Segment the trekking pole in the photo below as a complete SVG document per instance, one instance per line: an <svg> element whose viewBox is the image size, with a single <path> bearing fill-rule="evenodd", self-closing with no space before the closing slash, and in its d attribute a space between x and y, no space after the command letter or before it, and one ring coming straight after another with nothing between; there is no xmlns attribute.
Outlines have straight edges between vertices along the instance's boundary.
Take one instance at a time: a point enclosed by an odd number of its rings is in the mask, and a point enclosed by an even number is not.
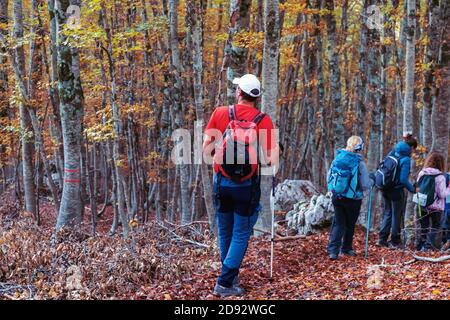
<svg viewBox="0 0 450 320"><path fill-rule="evenodd" d="M273 266L274 246L274 222L275 206L274 201L275 203L275 166L273 167L272 180L272 195L270 203L271 205L271 246L270 267L270 278L268 279L272 280L273 272Z"/></svg>
<svg viewBox="0 0 450 320"><path fill-rule="evenodd" d="M365 251L365 258L368 258L368 254L369 236L370 229L371 213L371 206L372 200L373 186L369 194L368 213L366 225L366 232Z"/></svg>

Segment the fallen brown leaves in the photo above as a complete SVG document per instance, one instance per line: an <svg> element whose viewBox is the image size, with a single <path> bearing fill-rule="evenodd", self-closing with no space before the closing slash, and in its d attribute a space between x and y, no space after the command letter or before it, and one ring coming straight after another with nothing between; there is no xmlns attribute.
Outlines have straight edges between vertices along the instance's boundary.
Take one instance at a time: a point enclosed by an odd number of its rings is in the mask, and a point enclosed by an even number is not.
<svg viewBox="0 0 450 320"><path fill-rule="evenodd" d="M91 238L84 232L63 232L57 239L52 236L53 228L46 225L38 228L30 215L21 213L19 218L10 219L7 215L0 215L0 299L217 299L211 293L220 270L220 261L217 249L209 238L193 228L179 228L167 224L165 229L154 223L138 227L126 242L120 235L108 236L106 231L101 235ZM241 282L247 293L241 299L450 299L450 261L432 263L419 261L405 265L412 257L411 252L377 247L371 242L369 260L362 257L364 246L364 229L358 229L355 236L355 249L360 253L358 257L343 257L333 262L329 261L326 253L327 231L302 239L275 243L274 277L272 281L268 280L270 249L270 242L265 238L252 238L241 271ZM206 244L211 248L203 248L173 237L169 229L181 237Z"/></svg>

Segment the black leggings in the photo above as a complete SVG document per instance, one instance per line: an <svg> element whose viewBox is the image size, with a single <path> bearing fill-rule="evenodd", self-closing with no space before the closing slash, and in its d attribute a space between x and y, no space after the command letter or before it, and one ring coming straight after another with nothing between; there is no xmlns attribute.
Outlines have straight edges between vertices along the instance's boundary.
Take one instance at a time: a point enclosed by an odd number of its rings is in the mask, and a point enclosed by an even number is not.
<svg viewBox="0 0 450 320"><path fill-rule="evenodd" d="M417 249L421 249L422 247L426 249L432 249L437 247L436 242L436 238L440 231L441 227L441 219L442 211L427 211L423 207L421 211L422 215L418 214L418 219L420 223L420 233L418 237L418 244Z"/></svg>
<svg viewBox="0 0 450 320"><path fill-rule="evenodd" d="M362 200L356 200L344 198L337 198L333 197L332 201L334 208L334 216L331 228L328 249L329 254L337 254L341 251L346 252L353 250L352 245L355 225L359 216Z"/></svg>

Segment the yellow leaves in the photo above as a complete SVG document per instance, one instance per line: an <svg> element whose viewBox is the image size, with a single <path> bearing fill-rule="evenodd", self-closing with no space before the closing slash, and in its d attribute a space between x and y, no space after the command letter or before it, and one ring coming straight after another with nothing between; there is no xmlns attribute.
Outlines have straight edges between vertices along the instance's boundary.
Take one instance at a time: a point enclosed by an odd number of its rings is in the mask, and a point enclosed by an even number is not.
<svg viewBox="0 0 450 320"><path fill-rule="evenodd" d="M297 59L295 55L294 48L293 46L288 46L290 47L281 47L280 50L280 65L281 67L285 66L294 65L297 63Z"/></svg>
<svg viewBox="0 0 450 320"><path fill-rule="evenodd" d="M434 295L439 295L443 292L439 291L441 290L436 289L432 290L431 294L432 293Z"/></svg>
<svg viewBox="0 0 450 320"><path fill-rule="evenodd" d="M234 37L233 45L237 46L237 47L249 49L262 50L264 43L264 33L262 32L253 32L244 31L237 33Z"/></svg>
<svg viewBox="0 0 450 320"><path fill-rule="evenodd" d="M433 63L434 62L431 62L427 63L416 63L415 70L416 73L421 72L422 72L426 71L430 69Z"/></svg>
<svg viewBox="0 0 450 320"><path fill-rule="evenodd" d="M285 11L289 13L296 14L301 13L305 13L306 9L306 3L302 3L296 2L293 3L289 2L285 2L287 3L280 4L279 7L280 12Z"/></svg>
<svg viewBox="0 0 450 320"><path fill-rule="evenodd" d="M136 228L138 225L138 223L136 219L131 219L129 222L130 229L131 228Z"/></svg>
<svg viewBox="0 0 450 320"><path fill-rule="evenodd" d="M214 40L219 42L224 41L226 41L228 38L228 34L224 32L223 33L219 33L215 35Z"/></svg>
<svg viewBox="0 0 450 320"><path fill-rule="evenodd" d="M324 15L332 13L334 13L329 10L325 9L312 9L306 8L307 6L306 2L302 3L299 1L295 1L293 2L287 2L279 5L279 9L281 12L284 11L289 14L291 14L296 15L300 13L307 14L313 14Z"/></svg>
<svg viewBox="0 0 450 320"><path fill-rule="evenodd" d="M143 123L143 125L149 128L155 127L156 125L156 121L154 117L151 117Z"/></svg>
<svg viewBox="0 0 450 320"><path fill-rule="evenodd" d="M388 46L388 45L392 45L394 44L394 40L393 37L384 37L382 40L382 44Z"/></svg>
<svg viewBox="0 0 450 320"><path fill-rule="evenodd" d="M147 105L143 104L139 104L127 105L129 104L122 106L122 110L126 113L135 113L144 112L148 112L149 108Z"/></svg>
<svg viewBox="0 0 450 320"><path fill-rule="evenodd" d="M114 138L114 132L113 121L110 117L103 125L102 123L93 125L93 126L84 130L85 135L87 136L88 140L97 142L104 141Z"/></svg>
<svg viewBox="0 0 450 320"><path fill-rule="evenodd" d="M423 166L426 154L427 154L428 150L424 145L421 145L419 144L415 151L412 155L411 157L413 158L416 163L416 164L419 168Z"/></svg>
<svg viewBox="0 0 450 320"><path fill-rule="evenodd" d="M115 164L117 168L121 168L123 169L127 167L127 164L125 159L120 159L116 161L115 160Z"/></svg>
<svg viewBox="0 0 450 320"><path fill-rule="evenodd" d="M88 0L87 2L86 0L87 9L90 13L94 13L100 10L101 10L101 4L105 1L99 0Z"/></svg>
<svg viewBox="0 0 450 320"><path fill-rule="evenodd" d="M428 35L425 34L421 36L419 40L416 44L416 45L427 46L429 43L429 39Z"/></svg>

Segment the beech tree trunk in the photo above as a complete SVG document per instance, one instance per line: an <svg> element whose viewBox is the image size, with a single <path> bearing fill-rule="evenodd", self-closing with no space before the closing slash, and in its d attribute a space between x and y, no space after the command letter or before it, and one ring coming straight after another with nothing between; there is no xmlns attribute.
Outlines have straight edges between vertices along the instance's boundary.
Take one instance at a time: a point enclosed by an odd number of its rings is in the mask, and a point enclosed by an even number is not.
<svg viewBox="0 0 450 320"><path fill-rule="evenodd" d="M380 138L380 100L381 82L380 76L381 72L380 67L381 63L380 58L380 31L377 29L368 29L367 32L368 39L367 43L368 57L367 73L368 85L368 99L367 104L370 111L371 126L369 131L368 162L368 170L374 172L380 160L379 148ZM374 1L369 0L369 4L373 4ZM363 24L362 28L367 28L367 26Z"/></svg>
<svg viewBox="0 0 450 320"><path fill-rule="evenodd" d="M360 22L361 29L360 33L359 54L358 73L356 77L355 100L354 109L357 119L359 120L355 121L353 133L364 137L365 132L364 132L367 114L367 110L366 105L365 98L367 86L367 53L368 29L366 25L367 19L364 15L361 15ZM362 9L364 13L365 13L369 4L369 0L364 0Z"/></svg>
<svg viewBox="0 0 450 320"><path fill-rule="evenodd" d="M442 0L440 4L439 25L439 43L441 44L440 53L437 62L437 66L440 76L439 83L439 87L434 90L436 96L432 114L432 128L433 142L431 150L442 154L448 162L450 115L450 108L449 104L450 98L450 38L448 30L450 26L450 5L448 1Z"/></svg>
<svg viewBox="0 0 450 320"><path fill-rule="evenodd" d="M325 9L331 11L324 17L326 18L328 39L327 51L329 60L330 84L330 105L334 115L333 119L334 127L333 138L334 146L334 150L345 147L345 142L346 134L344 126L344 108L341 99L341 84L340 59L340 55L337 49L336 32L336 21L334 15L334 0L325 0Z"/></svg>
<svg viewBox="0 0 450 320"><path fill-rule="evenodd" d="M413 134L413 116L414 94L414 79L415 57L415 42L416 0L407 0L407 25L405 29L406 39L406 47L405 64L406 68L405 85L403 104L403 134L409 133Z"/></svg>
<svg viewBox="0 0 450 320"><path fill-rule="evenodd" d="M112 109L112 113L114 128L114 136L112 146L113 169L115 184L115 195L114 200L117 201L117 214L122 224L122 231L124 239L128 237L129 229L127 215L125 211L125 192L123 172L124 170L124 152L123 141L124 137L123 124L119 107L117 104L116 73L115 65L113 56L112 41L111 27L108 21L107 11L103 5L102 7L101 15L104 30L105 30L107 42L107 48L103 48L107 55L109 68L111 87L110 98ZM115 232L115 224L113 223L111 233Z"/></svg>
<svg viewBox="0 0 450 320"><path fill-rule="evenodd" d="M7 95L8 81L8 73L6 69L7 68L6 61L7 63L6 54L7 50L0 42L0 102L4 107L9 103ZM8 0L0 0L0 24L8 24ZM6 28L0 30L3 37L6 37L8 32Z"/></svg>
<svg viewBox="0 0 450 320"><path fill-rule="evenodd" d="M229 13L230 19L228 38L225 48L224 57L224 66L226 67L227 89L227 104L231 104L235 103L235 90L236 85L232 84L233 78L240 77L246 73L247 59L248 49L239 47L233 44L236 34L242 31L248 31L250 24L250 14L251 0L230 0L230 9Z"/></svg>
<svg viewBox="0 0 450 320"><path fill-rule="evenodd" d="M62 32L67 22L66 12L69 5L80 5L80 1L69 1L55 0L55 9L57 13L56 28L58 87L60 102L60 112L64 151L64 181L60 209L56 226L57 231L64 226L73 226L81 222L82 203L81 198L80 151L81 152L83 109L83 92L81 84L78 59L78 50L70 46L66 35Z"/></svg>
<svg viewBox="0 0 450 320"><path fill-rule="evenodd" d="M263 90L261 110L269 116L275 124L276 122L276 109L278 97L278 70L279 48L280 31L279 16L279 7L278 0L264 0L264 28L265 32L262 71L262 86ZM258 225L264 229L269 230L271 223L271 210L270 206L271 182L271 177L268 175L263 175L261 181L261 195L262 211L259 220Z"/></svg>
<svg viewBox="0 0 450 320"><path fill-rule="evenodd" d="M170 35L171 65L171 71L174 76L174 84L172 92L173 110L175 117L175 128L183 128L184 122L184 117L181 93L182 93L183 81L181 77L183 70L180 54L178 38L178 32L177 28L178 24L177 12L178 4L178 0L169 0L169 23ZM184 163L180 165L180 183L181 205L181 223L186 224L190 222L191 213L190 215L189 178L189 165Z"/></svg>
<svg viewBox="0 0 450 320"><path fill-rule="evenodd" d="M23 82L18 85L22 85L21 92L22 98L19 104L20 122L22 133L21 137L22 143L22 168L24 192L25 204L25 210L36 216L36 199L34 179L34 170L33 159L34 149L33 134L31 122L26 104L28 92ZM13 3L14 27L13 34L17 44L14 51L14 63L18 72L16 76L17 83L21 81L20 79L25 79L26 72L25 63L25 56L23 44L23 9L22 0L14 0Z"/></svg>
<svg viewBox="0 0 450 320"><path fill-rule="evenodd" d="M203 130L204 114L203 95L204 97L203 85L203 12L204 0L189 0L188 5L189 9L188 14L191 18L190 22L193 33L193 46L194 96L194 100L197 120L201 127L194 129L199 129L201 137ZM217 234L217 229L215 217L215 212L213 204L213 195L212 184L207 164L203 160L200 165L203 191L203 197L207 213L210 229L215 234ZM201 144L197 147L201 149ZM196 216L192 214L193 217Z"/></svg>

